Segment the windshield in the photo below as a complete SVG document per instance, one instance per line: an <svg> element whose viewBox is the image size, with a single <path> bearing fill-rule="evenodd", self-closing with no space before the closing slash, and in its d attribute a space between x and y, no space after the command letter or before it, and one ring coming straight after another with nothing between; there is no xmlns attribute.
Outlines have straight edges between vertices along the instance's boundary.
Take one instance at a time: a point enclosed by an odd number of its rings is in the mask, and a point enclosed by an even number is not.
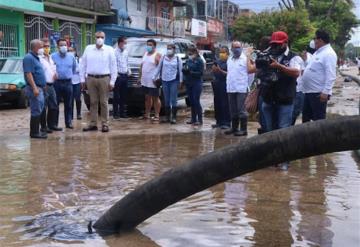
<svg viewBox="0 0 360 247"><path fill-rule="evenodd" d="M128 41L127 45L127 49L129 53L129 57L131 57L142 58L146 51L146 42L138 41ZM166 55L167 45L167 44L163 42L157 42L156 51L164 55L165 53Z"/></svg>
<svg viewBox="0 0 360 247"><path fill-rule="evenodd" d="M0 59L0 73L23 73L22 64L22 60L20 59Z"/></svg>

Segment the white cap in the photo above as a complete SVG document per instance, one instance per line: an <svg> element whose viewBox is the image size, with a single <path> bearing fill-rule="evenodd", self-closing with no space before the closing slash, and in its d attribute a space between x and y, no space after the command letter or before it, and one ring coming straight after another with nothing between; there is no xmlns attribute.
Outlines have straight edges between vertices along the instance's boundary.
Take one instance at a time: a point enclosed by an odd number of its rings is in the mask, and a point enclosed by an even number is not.
<svg viewBox="0 0 360 247"><path fill-rule="evenodd" d="M313 40L311 40L309 44L309 47L313 49L315 49L315 41Z"/></svg>

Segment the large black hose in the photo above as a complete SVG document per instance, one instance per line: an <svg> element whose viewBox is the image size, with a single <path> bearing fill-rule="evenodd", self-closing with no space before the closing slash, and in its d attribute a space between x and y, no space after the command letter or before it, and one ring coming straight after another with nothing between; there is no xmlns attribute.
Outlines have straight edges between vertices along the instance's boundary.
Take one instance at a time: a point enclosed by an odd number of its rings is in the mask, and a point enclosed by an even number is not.
<svg viewBox="0 0 360 247"><path fill-rule="evenodd" d="M238 144L228 146L190 161L186 164L170 170L160 176L149 181L128 194L109 209L93 226L99 234L110 234L132 229L145 220L167 207L187 197L217 184L244 174L280 163L326 153L358 149L360 148L360 115L350 117L341 117L334 119L317 121L271 132L250 138Z"/></svg>

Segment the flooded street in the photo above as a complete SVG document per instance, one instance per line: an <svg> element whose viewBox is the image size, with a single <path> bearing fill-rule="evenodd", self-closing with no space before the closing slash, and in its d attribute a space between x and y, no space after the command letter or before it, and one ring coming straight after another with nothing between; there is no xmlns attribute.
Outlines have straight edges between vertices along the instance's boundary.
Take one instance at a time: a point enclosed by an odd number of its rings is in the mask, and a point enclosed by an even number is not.
<svg viewBox="0 0 360 247"><path fill-rule="evenodd" d="M124 246L128 247L137 246L295 246L360 246L360 162L351 151L329 154L291 162L288 173L273 167L245 175L210 188L175 204L147 220L132 232L103 238L95 234L88 234L87 226L90 221L94 222L112 205L138 186L170 169L181 165L198 156L245 139L225 136L220 131L211 129L212 119L206 117L204 127L194 128L183 124L187 112L183 111L178 125L174 126L145 123L137 119L112 122L110 134L81 132L81 127L86 124L86 120L74 122L75 130L51 134L48 140L30 140L28 136L28 110L2 110L0 132L0 247L25 246ZM358 114L358 100L359 90L356 84L343 85L340 81L336 87L333 103L329 108L329 113L347 115ZM250 125L250 136L255 135L257 124L253 121ZM211 102L211 95L204 94L205 102Z"/></svg>

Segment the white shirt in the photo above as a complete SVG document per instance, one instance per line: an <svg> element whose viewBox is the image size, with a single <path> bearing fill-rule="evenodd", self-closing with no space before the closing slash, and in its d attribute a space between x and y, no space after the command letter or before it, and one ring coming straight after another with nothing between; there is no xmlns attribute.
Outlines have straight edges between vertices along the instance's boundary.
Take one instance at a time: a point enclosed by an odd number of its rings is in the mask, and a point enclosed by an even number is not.
<svg viewBox="0 0 360 247"><path fill-rule="evenodd" d="M309 63L311 60L313 55L311 53L307 52L306 55L306 61L304 61L301 57L301 61L299 60L301 67L301 72L298 78L297 79L297 83L296 92L301 92L303 91L302 84L302 76L304 71L306 67Z"/></svg>
<svg viewBox="0 0 360 247"><path fill-rule="evenodd" d="M330 95L332 94L332 88L335 82L336 78L336 70L337 56L335 52L329 44L328 44L318 49L314 54L313 57L308 65L305 69L302 79L303 85L303 93L322 93Z"/></svg>
<svg viewBox="0 0 360 247"><path fill-rule="evenodd" d="M79 67L79 63L77 58L75 58L76 62L76 69L74 74L73 75L72 80L72 84L75 85L80 83L80 76L79 72L80 68ZM78 60L81 61L81 59Z"/></svg>
<svg viewBox="0 0 360 247"><path fill-rule="evenodd" d="M141 85L150 88L156 88L156 86L154 84L153 79L157 70L156 57L158 53L156 52L150 55L146 52L144 56L143 57L142 62L141 81Z"/></svg>
<svg viewBox="0 0 360 247"><path fill-rule="evenodd" d="M125 74L130 74L130 70L128 64L128 52L126 49L122 51L118 46L115 50L115 54L116 58L117 66L118 73Z"/></svg>
<svg viewBox="0 0 360 247"><path fill-rule="evenodd" d="M44 54L43 56L39 56L40 60L41 63L44 70L46 81L48 83L53 83L54 81L54 76L56 73L56 66L50 55L46 58Z"/></svg>
<svg viewBox="0 0 360 247"><path fill-rule="evenodd" d="M80 65L80 76L81 82L85 82L85 77L90 74L93 75L103 75L110 74L111 79L110 80L110 85L114 86L117 76L117 67L115 54L114 49L110 46L104 45L99 49L94 45L88 45L85 50L82 57Z"/></svg>
<svg viewBox="0 0 360 247"><path fill-rule="evenodd" d="M248 70L247 65L247 59L246 54L242 53L239 58L235 59L234 57L230 57L227 61L227 70L226 87L227 93L245 93L248 91L248 87L251 85L251 81L249 78Z"/></svg>
<svg viewBox="0 0 360 247"><path fill-rule="evenodd" d="M360 59L356 58L357 64L357 65L360 69Z"/></svg>
<svg viewBox="0 0 360 247"><path fill-rule="evenodd" d="M176 56L174 56L170 58L167 56L163 56L160 61L160 65L157 70L153 78L155 80L158 75L159 75L161 70L161 79L164 81L174 81L179 73L179 79L178 77L179 82L183 82L182 66L182 62L181 58L175 55Z"/></svg>

